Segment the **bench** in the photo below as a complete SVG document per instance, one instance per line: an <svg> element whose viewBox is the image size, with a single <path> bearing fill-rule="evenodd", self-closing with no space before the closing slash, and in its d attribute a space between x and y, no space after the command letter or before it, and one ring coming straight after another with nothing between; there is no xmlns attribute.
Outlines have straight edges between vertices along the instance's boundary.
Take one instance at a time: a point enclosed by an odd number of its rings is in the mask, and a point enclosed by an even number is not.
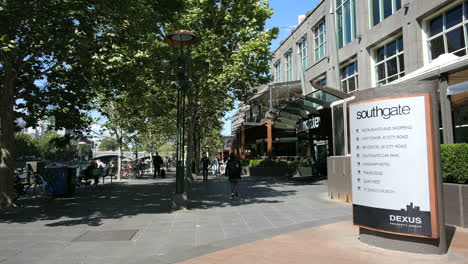
<svg viewBox="0 0 468 264"><path fill-rule="evenodd" d="M107 176L110 176L111 182L112 184L112 180L116 173L117 169L117 167L107 167L105 168L104 168L100 177L102 177L102 182L104 185L104 181Z"/></svg>

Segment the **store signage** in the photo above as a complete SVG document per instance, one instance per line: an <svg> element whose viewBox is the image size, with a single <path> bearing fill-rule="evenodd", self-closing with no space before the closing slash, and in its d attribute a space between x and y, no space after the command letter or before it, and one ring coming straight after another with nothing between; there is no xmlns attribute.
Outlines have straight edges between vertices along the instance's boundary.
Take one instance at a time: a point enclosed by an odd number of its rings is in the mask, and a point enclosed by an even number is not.
<svg viewBox="0 0 468 264"><path fill-rule="evenodd" d="M436 188L431 109L430 104L429 94L384 98L375 100L358 102L350 105L350 128L353 210L354 225L379 231L409 235L435 238L439 236L438 225L438 213L436 201Z"/></svg>
<svg viewBox="0 0 468 264"><path fill-rule="evenodd" d="M299 121L296 125L296 134L305 133L306 133L310 130L318 129L320 127L321 121L321 117L319 116L317 116L303 121Z"/></svg>

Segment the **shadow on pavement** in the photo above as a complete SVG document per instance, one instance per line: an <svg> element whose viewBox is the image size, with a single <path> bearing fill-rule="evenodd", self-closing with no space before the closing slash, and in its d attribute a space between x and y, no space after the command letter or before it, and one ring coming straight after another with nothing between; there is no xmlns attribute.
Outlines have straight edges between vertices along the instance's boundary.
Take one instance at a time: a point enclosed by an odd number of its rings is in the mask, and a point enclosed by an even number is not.
<svg viewBox="0 0 468 264"><path fill-rule="evenodd" d="M115 182L111 184L100 185L97 187L91 186L77 189L77 193L71 197L63 198L56 198L49 201L38 199L30 198L18 200L25 207L21 208L8 208L1 211L0 218L0 223L26 223L44 220L53 220L65 217L70 219L60 221L46 224L46 226L67 226L82 225L97 226L101 225L103 219L117 219L127 216L134 216L140 214L153 214L166 213L170 212L170 199L172 191L175 187L173 182L143 182L136 179L130 183L122 182Z"/></svg>
<svg viewBox="0 0 468 264"><path fill-rule="evenodd" d="M230 185L226 177L220 176L205 183L197 181L192 185L192 189L189 195L189 209L207 209L217 207L221 207L236 206L252 204L275 204L283 202L282 197L295 195L297 191L293 189L287 189L290 187L300 185L324 185L323 180L312 177L303 177L299 180L285 177L244 177L238 186L239 198L231 198L231 194Z"/></svg>
<svg viewBox="0 0 468 264"><path fill-rule="evenodd" d="M116 182L95 187L79 188L74 196L66 198L57 198L50 201L29 198L18 201L25 207L3 209L0 213L0 223L28 223L38 221L49 221L44 225L49 227L82 225L95 226L101 226L104 219L116 219L143 214L159 214L171 212L170 203L172 195L175 189L175 183L171 181L143 181L138 179L130 182ZM299 182L288 178L272 177L244 177L239 186L240 199L231 199L229 184L226 177L221 176L215 179L211 179L206 183L194 181L190 195L189 209L204 209L217 207L236 206L251 204L270 204L283 202L278 198L295 195L296 190L287 188L295 185L324 184L316 179L303 180ZM148 175L146 179L153 178Z"/></svg>

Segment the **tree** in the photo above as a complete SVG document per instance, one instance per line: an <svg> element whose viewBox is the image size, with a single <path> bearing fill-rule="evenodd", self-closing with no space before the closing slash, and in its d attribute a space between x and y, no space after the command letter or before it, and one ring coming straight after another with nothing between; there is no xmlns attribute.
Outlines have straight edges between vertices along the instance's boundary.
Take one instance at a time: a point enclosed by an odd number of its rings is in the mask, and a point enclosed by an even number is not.
<svg viewBox="0 0 468 264"><path fill-rule="evenodd" d="M39 156L44 160L55 160L53 161L65 160L69 157L71 147L70 142L70 137L63 137L56 133L52 132L47 132L44 136L34 139L33 143L38 152Z"/></svg>
<svg viewBox="0 0 468 264"><path fill-rule="evenodd" d="M179 29L188 29L202 37L201 43L193 46L191 50L192 66L190 70L190 75L193 85L187 92L187 115L188 147L186 165L190 163L195 154L197 142L207 137L209 133L200 132L200 127L208 127L215 124L221 119L225 112L231 109L235 99L245 101L252 93L252 87L266 83L270 80L269 71L269 63L271 56L268 48L271 42L277 35L278 29L265 30L265 22L272 14L267 1L249 0L187 0L184 12L179 22L168 26L168 32ZM186 177L191 178L190 166L187 166Z"/></svg>
<svg viewBox="0 0 468 264"><path fill-rule="evenodd" d="M0 2L0 97L0 206L15 206L11 197L13 191L15 150L14 140L14 122L17 117L21 117L27 122L27 126L33 126L39 120L46 116L55 116L55 129L66 128L78 130L87 128L90 122L86 115L90 107L95 90L90 80L95 76L96 68L95 62L100 60L101 55L111 48L114 40L124 41L128 35L139 34L139 30L149 27L159 29L165 21L164 17L170 17L180 4L177 0L141 0L127 1L103 0L97 1L89 0L24 1L4 0Z"/></svg>
<svg viewBox="0 0 468 264"><path fill-rule="evenodd" d="M115 139L106 137L107 138L104 138L98 148L101 150L110 150L114 151L118 149L119 148L119 144Z"/></svg>
<svg viewBox="0 0 468 264"><path fill-rule="evenodd" d="M78 144L77 149L77 155L79 160L82 161L91 159L93 157L93 153L91 147L87 144Z"/></svg>
<svg viewBox="0 0 468 264"><path fill-rule="evenodd" d="M25 158L37 155L39 153L38 152L35 145L34 145L32 137L26 133L18 132L19 133L15 133L15 144L17 152L17 157L20 158Z"/></svg>

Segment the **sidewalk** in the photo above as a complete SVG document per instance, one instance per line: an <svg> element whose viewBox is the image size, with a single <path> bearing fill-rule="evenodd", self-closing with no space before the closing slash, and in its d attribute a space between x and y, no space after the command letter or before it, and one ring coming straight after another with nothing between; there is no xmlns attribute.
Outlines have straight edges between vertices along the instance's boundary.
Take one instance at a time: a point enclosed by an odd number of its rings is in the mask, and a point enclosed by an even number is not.
<svg viewBox="0 0 468 264"><path fill-rule="evenodd" d="M355 263L383 264L408 263L414 264L445 263L468 263L468 229L457 229L447 255L423 255L387 250L367 245L358 241L358 228L353 226L350 221L339 222L339 223L321 226L284 234L235 247L192 259L180 264L238 264L242 263L255 264L297 264L320 263L346 264Z"/></svg>
<svg viewBox="0 0 468 264"><path fill-rule="evenodd" d="M209 182L202 182L200 177L193 183L189 210L170 211L170 198L175 189L174 175L171 171L165 179L154 179L149 175L140 179L105 184L96 189L81 190L71 198L58 198L48 202L29 200L23 200L25 208L0 210L0 264L25 263L66 264L139 264L200 263L234 263L238 264L263 263L332 263L330 257L335 257L343 263L362 258L369 259L369 263L373 263L373 253L380 257L401 253L366 247L357 240L357 232L350 222L352 215L350 205L330 201L327 197L327 182L310 179L299 181L286 178L262 177L244 177L239 187L239 198L231 199L229 185L225 177L209 178ZM466 263L467 241L460 230L453 241L450 254L446 256L424 256L423 262L448 263Z"/></svg>
<svg viewBox="0 0 468 264"><path fill-rule="evenodd" d="M259 177L245 177L239 188L240 198L231 200L228 182L225 177L209 178L209 182L202 182L200 177L193 185L188 211L170 211L170 200L175 188L173 171L165 179L153 179L149 174L144 178L128 181L107 183L97 188L80 189L77 194L69 198L58 198L48 202L32 200L23 200L24 208L1 210L0 215L0 264L25 263L72 264L114 263L157 264L176 263L196 257L289 232L350 219L351 215L350 205L328 202L326 181L315 181L298 182L283 178Z"/></svg>

